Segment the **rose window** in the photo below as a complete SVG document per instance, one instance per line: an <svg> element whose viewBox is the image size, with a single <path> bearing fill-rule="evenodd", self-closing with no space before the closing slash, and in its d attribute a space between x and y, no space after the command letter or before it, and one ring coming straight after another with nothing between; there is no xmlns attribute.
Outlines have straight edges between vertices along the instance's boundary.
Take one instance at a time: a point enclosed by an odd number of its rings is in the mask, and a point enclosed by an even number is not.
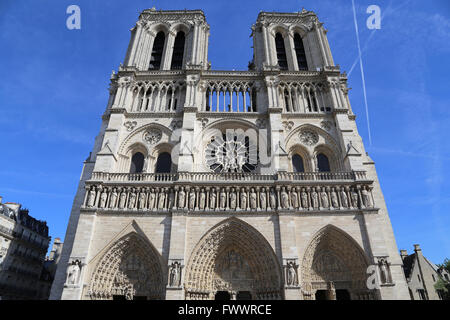
<svg viewBox="0 0 450 320"><path fill-rule="evenodd" d="M238 133L231 130L231 132L223 133L222 136L214 136L206 148L206 163L209 168L216 173L225 172L251 172L255 170L258 161L258 157L256 144L251 141L248 136L246 136L242 133Z"/></svg>

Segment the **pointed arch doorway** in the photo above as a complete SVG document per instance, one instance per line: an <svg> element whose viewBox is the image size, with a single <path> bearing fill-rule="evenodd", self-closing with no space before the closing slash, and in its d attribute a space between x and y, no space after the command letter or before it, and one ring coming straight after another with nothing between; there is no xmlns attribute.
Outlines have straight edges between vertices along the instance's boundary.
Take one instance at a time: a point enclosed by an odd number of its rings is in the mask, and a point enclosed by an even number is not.
<svg viewBox="0 0 450 320"><path fill-rule="evenodd" d="M89 291L90 298L94 300L144 300L163 299L164 295L164 278L159 255L156 249L145 239L140 235L134 232L131 232L118 240L105 252L96 265L92 276Z"/></svg>
<svg viewBox="0 0 450 320"><path fill-rule="evenodd" d="M185 289L186 299L247 300L282 299L282 276L281 269L275 254L266 239L254 228L248 224L236 218L230 218L218 224L203 236L193 251L190 258L185 276Z"/></svg>
<svg viewBox="0 0 450 320"><path fill-rule="evenodd" d="M366 284L367 275L366 271L369 264L367 256L359 245L348 234L334 226L328 225L316 233L305 252L302 265L303 284L304 300L366 300L374 298L374 293L369 291Z"/></svg>

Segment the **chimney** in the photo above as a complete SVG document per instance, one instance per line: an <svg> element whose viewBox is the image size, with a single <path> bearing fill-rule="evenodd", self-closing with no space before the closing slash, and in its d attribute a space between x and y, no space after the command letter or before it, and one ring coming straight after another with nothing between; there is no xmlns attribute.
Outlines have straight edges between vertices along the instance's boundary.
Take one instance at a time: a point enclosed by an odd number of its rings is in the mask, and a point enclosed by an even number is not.
<svg viewBox="0 0 450 320"><path fill-rule="evenodd" d="M414 244L414 251L416 251L414 252L421 251L420 245L418 244Z"/></svg>
<svg viewBox="0 0 450 320"><path fill-rule="evenodd" d="M2 204L2 196L0 196L0 204Z"/></svg>
<svg viewBox="0 0 450 320"><path fill-rule="evenodd" d="M407 251L408 250L400 250L400 255L402 260L403 260L408 256Z"/></svg>

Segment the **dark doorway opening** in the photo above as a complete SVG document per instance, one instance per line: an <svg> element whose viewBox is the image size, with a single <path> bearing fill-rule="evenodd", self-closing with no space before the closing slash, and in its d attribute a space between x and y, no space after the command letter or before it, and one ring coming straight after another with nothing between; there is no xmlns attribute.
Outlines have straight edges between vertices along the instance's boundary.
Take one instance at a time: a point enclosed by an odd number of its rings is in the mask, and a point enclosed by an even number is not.
<svg viewBox="0 0 450 320"><path fill-rule="evenodd" d="M351 300L350 295L351 294L347 291L349 290L341 289L337 289L336 292L336 300Z"/></svg>
<svg viewBox="0 0 450 320"><path fill-rule="evenodd" d="M215 300L225 301L227 300L231 300L231 298L229 292L225 291L218 291L215 296Z"/></svg>
<svg viewBox="0 0 450 320"><path fill-rule="evenodd" d="M327 300L327 291L325 290L317 290L315 294L315 299L318 300Z"/></svg>
<svg viewBox="0 0 450 320"><path fill-rule="evenodd" d="M250 292L248 291L239 291L236 297L236 300L252 300L252 296Z"/></svg>

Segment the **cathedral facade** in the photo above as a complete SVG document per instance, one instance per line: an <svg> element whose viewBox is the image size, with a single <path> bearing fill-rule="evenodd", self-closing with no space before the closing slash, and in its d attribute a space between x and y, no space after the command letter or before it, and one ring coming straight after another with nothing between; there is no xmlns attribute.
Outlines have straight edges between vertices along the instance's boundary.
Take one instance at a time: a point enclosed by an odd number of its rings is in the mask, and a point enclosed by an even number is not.
<svg viewBox="0 0 450 320"><path fill-rule="evenodd" d="M253 58L247 71L214 71L208 61L209 26L202 10L160 11L149 9L142 12L134 28L124 62L111 76L110 97L92 153L86 159L70 217L61 258L52 288L51 299L186 299L191 300L226 299L409 299L408 291L392 228L373 162L365 151L349 101L346 74L334 63L324 27L313 12L304 10L296 13L260 12L252 28Z"/></svg>

